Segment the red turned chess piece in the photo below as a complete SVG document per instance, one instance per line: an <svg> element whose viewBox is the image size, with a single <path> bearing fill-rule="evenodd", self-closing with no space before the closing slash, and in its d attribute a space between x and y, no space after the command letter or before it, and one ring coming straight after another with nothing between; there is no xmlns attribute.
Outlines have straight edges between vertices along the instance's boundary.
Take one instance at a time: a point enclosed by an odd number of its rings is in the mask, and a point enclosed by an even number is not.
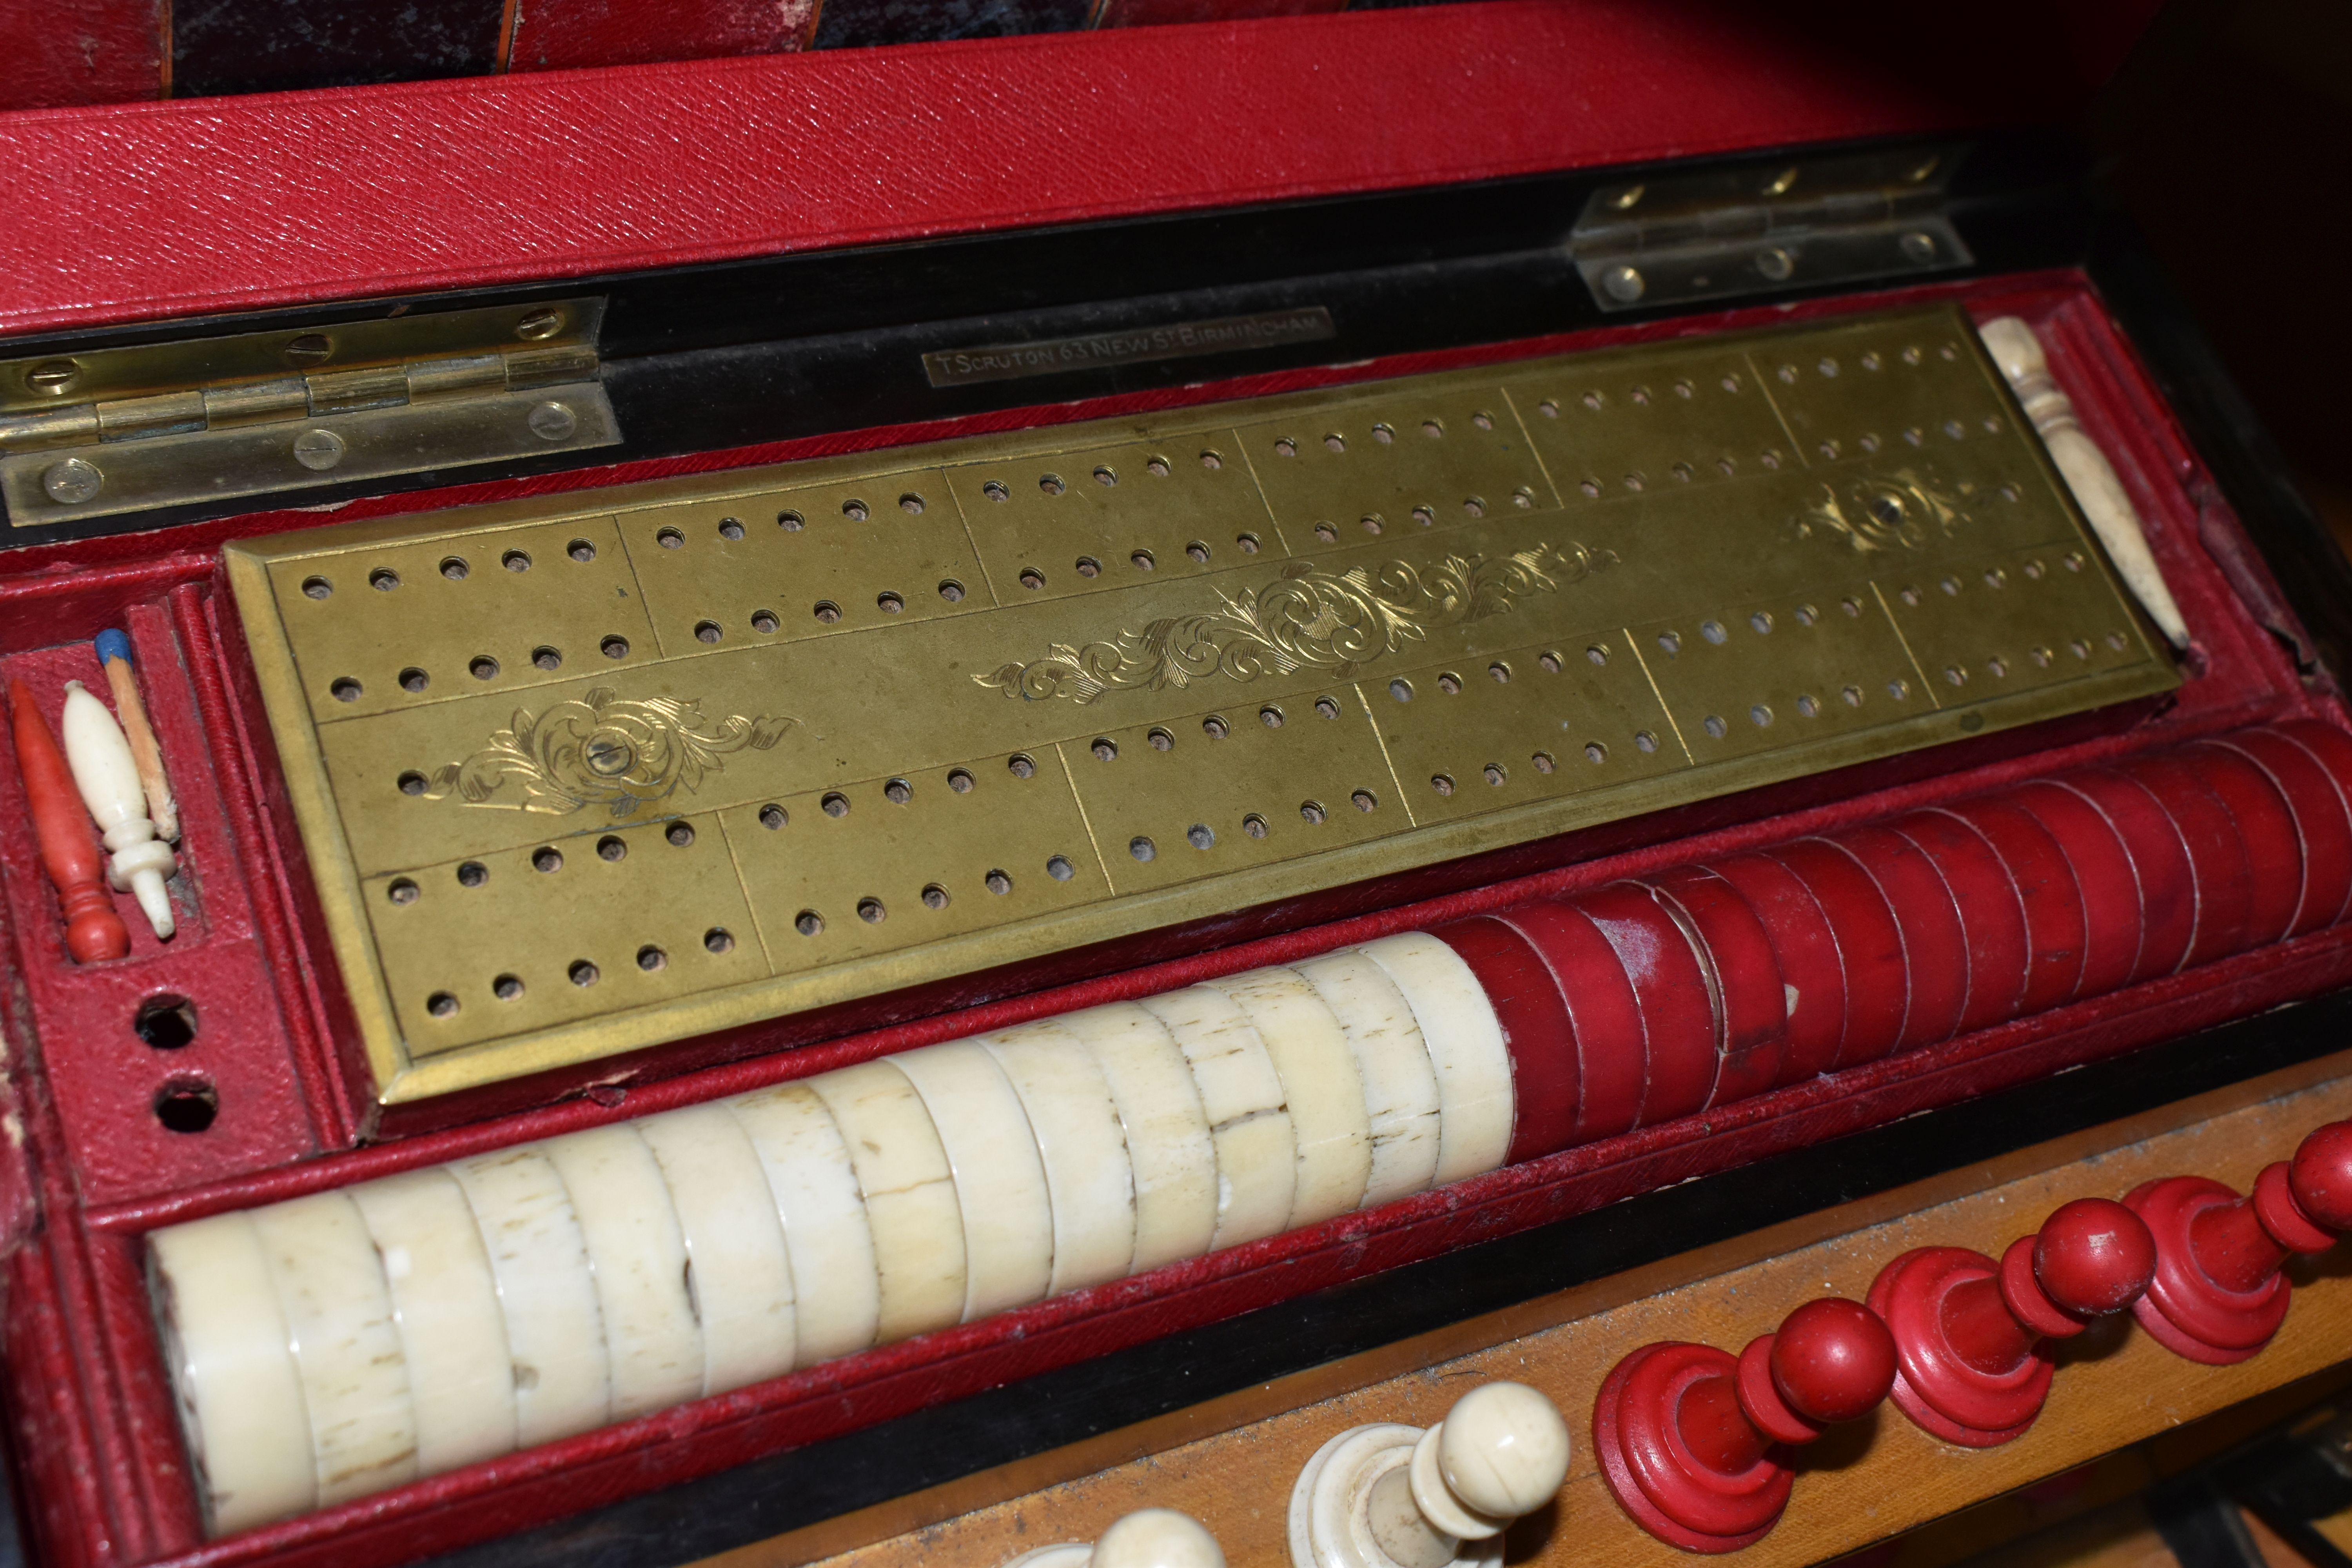
<svg viewBox="0 0 2352 1568"><path fill-rule="evenodd" d="M1974 1447L1995 1447L2021 1436L2036 1419L2047 1396L2054 1370L2044 1342L2082 1332L2093 1318L2119 1311L2140 1299L2158 1266L2157 1245L2137 1214L2111 1199L2084 1199L2060 1206L2037 1234L2013 1242L1999 1262L1965 1247L1926 1247L1905 1254L1883 1268L1868 1297L1893 1333L1900 1366L1889 1397L1915 1424L1944 1441Z"/></svg>
<svg viewBox="0 0 2352 1568"><path fill-rule="evenodd" d="M67 922L67 948L78 963L125 957L130 950L129 934L104 884L104 860L93 837L91 823L59 747L21 679L9 682L14 742L30 814L47 873L58 889Z"/></svg>
<svg viewBox="0 0 2352 1568"><path fill-rule="evenodd" d="M1816 1439L1827 1426L1858 1418L1885 1398L1896 1371L1895 1348L1885 1325L1867 1307L1830 1297L1806 1303L1789 1315L1777 1332L1759 1337L1738 1356L1705 1345L1668 1342L1642 1347L1622 1361L1601 1386L1593 1417L1594 1449L1604 1479L1624 1510L1652 1534L1685 1551L1722 1553L1748 1546L1771 1531L1788 1503L1794 1472L1787 1448Z"/></svg>
<svg viewBox="0 0 2352 1568"><path fill-rule="evenodd" d="M2144 1184L2124 1201L2146 1221L2155 1238L2158 1260L2153 1281L2134 1310L2142 1326L2161 1343L2188 1359L2210 1364L2227 1364L2248 1359L2270 1341L2286 1314L2293 1289L2283 1267L2292 1254L2323 1252L2352 1226L2352 1121L2325 1125L2304 1140L2291 1162L2275 1162L2261 1172L2250 1198L2205 1177L2172 1177Z"/></svg>

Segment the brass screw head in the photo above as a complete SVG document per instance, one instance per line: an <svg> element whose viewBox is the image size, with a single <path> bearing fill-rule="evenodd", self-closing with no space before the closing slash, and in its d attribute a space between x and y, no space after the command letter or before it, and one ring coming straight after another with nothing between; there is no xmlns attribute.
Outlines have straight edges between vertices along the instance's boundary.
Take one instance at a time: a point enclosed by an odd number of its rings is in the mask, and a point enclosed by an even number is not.
<svg viewBox="0 0 2352 1568"><path fill-rule="evenodd" d="M534 406L528 417L528 424L532 432L544 440L560 441L572 436L577 428L577 417L568 406L559 402L546 402Z"/></svg>
<svg viewBox="0 0 2352 1568"><path fill-rule="evenodd" d="M289 365L305 368L323 363L332 356L333 342L325 333L304 333L291 340L283 351L283 357Z"/></svg>
<svg viewBox="0 0 2352 1568"><path fill-rule="evenodd" d="M517 323L515 335L525 341L541 341L556 335L565 325L565 318L562 311L549 307L529 311Z"/></svg>
<svg viewBox="0 0 2352 1568"><path fill-rule="evenodd" d="M1621 303L1632 303L1641 299L1646 289L1646 281L1637 268L1629 265L1620 264L1607 269L1602 276L1602 288L1611 299Z"/></svg>
<svg viewBox="0 0 2352 1568"><path fill-rule="evenodd" d="M315 428L304 432L295 439L293 450L296 460L304 467L314 471L329 470L340 463L346 450L345 440L332 430Z"/></svg>
<svg viewBox="0 0 2352 1568"><path fill-rule="evenodd" d="M88 501L98 494L103 484L103 475L96 466L82 458L73 457L51 465L42 475L43 489L52 500L68 506Z"/></svg>
<svg viewBox="0 0 2352 1568"><path fill-rule="evenodd" d="M26 384L34 393L53 396L63 395L78 383L81 368L76 361L69 359L58 359L38 363L26 373Z"/></svg>

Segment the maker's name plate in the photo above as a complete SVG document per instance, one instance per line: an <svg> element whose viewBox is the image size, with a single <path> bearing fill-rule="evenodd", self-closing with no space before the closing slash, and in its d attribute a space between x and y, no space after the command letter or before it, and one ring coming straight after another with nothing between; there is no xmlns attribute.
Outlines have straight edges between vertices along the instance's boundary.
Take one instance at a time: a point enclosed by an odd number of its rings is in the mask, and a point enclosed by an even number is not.
<svg viewBox="0 0 2352 1568"><path fill-rule="evenodd" d="M276 536L230 546L228 566L328 923L384 1100L407 1100L1253 905L1810 772L2168 689L2176 682L1960 314L1935 310L1535 361L1091 424Z"/></svg>

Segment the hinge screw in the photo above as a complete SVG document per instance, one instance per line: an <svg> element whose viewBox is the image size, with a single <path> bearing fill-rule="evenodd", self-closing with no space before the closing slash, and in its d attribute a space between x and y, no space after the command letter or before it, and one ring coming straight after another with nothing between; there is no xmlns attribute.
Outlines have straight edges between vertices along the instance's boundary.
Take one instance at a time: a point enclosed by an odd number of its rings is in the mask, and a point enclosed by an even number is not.
<svg viewBox="0 0 2352 1568"><path fill-rule="evenodd" d="M1767 279L1776 282L1787 280L1793 273L1794 258L1788 250L1777 247L1760 252L1756 258L1756 267L1759 273Z"/></svg>
<svg viewBox="0 0 2352 1568"><path fill-rule="evenodd" d="M1933 236L1924 231L1913 231L1902 235L1899 243L1903 254L1915 264L1924 265L1934 261L1937 256L1937 245Z"/></svg>
<svg viewBox="0 0 2352 1568"><path fill-rule="evenodd" d="M1621 303L1632 303L1641 299L1646 289L1645 279L1636 268L1629 265L1621 264L1608 269L1602 276L1602 288L1611 299Z"/></svg>
<svg viewBox="0 0 2352 1568"><path fill-rule="evenodd" d="M313 366L326 362L333 353L333 344L329 337L321 333L307 333L291 340L283 351L283 357L289 364L299 367Z"/></svg>
<svg viewBox="0 0 2352 1568"><path fill-rule="evenodd" d="M96 466L82 458L73 458L53 464L43 472L41 483L49 499L61 504L73 505L88 501L98 494L103 483L103 475Z"/></svg>
<svg viewBox="0 0 2352 1568"><path fill-rule="evenodd" d="M1908 183L1915 184L1923 183L1932 176L1940 166L1940 157L1930 156L1908 171L1906 177Z"/></svg>
<svg viewBox="0 0 2352 1568"><path fill-rule="evenodd" d="M61 359L43 362L32 367L26 374L26 384L33 392L52 396L64 395L78 382L81 367L72 359Z"/></svg>
<svg viewBox="0 0 2352 1568"><path fill-rule="evenodd" d="M312 428L297 437L293 446L293 455L300 465L314 471L323 471L334 468L343 458L347 444L340 435L325 428Z"/></svg>
<svg viewBox="0 0 2352 1568"><path fill-rule="evenodd" d="M1800 171L1796 166L1788 167L1764 184L1762 194L1767 196L1779 196L1787 194L1799 180Z"/></svg>
<svg viewBox="0 0 2352 1568"><path fill-rule="evenodd" d="M516 327L516 336L525 341L541 341L553 336L563 328L565 319L562 311L553 309L541 309L529 312L520 319Z"/></svg>
<svg viewBox="0 0 2352 1568"><path fill-rule="evenodd" d="M1616 211L1629 211L1640 202L1645 193L1645 185L1636 184L1618 192L1610 198L1609 205Z"/></svg>
<svg viewBox="0 0 2352 1568"><path fill-rule="evenodd" d="M564 440L574 433L578 421L572 410L562 403L547 402L534 406L528 417L528 425L534 434L548 441Z"/></svg>

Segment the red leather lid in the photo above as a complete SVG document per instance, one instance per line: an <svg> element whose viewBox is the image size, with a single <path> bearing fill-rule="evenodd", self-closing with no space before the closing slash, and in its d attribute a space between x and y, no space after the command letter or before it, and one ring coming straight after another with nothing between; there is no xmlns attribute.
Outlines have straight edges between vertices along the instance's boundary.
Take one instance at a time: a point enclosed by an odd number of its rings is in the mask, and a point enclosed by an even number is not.
<svg viewBox="0 0 2352 1568"><path fill-rule="evenodd" d="M2105 81L2156 11L2158 0L2109 0L2063 7L1987 0L1967 13L1853 3L1795 7L1495 0L1481 4L749 58L246 97L32 110L0 121L0 333L665 268L769 254L1815 143L2063 121ZM11 47L0 105L74 102L75 54ZM69 25L34 6L11 8L59 33Z"/></svg>

